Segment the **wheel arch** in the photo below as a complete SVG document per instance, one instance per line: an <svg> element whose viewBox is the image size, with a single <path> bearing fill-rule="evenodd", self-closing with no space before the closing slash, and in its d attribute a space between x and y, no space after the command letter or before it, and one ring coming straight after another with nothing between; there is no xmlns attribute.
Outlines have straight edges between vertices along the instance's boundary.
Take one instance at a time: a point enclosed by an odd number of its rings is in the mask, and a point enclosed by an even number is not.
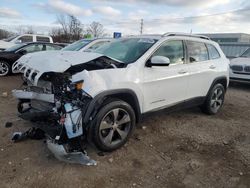
<svg viewBox="0 0 250 188"><path fill-rule="evenodd" d="M87 110L83 118L84 125L85 124L86 124L91 120L92 120L100 108L108 99L113 98L122 100L128 103L133 109L135 113L136 118L136 122L139 122L141 117L141 111L139 101L137 96L135 92L129 89L115 89L117 90L113 90L105 91L101 93L94 97L88 106Z"/></svg>
<svg viewBox="0 0 250 188"><path fill-rule="evenodd" d="M226 76L223 76L215 78L210 87L207 93L207 97L209 93L214 86L214 85L219 83L223 85L226 92L228 85L228 80Z"/></svg>

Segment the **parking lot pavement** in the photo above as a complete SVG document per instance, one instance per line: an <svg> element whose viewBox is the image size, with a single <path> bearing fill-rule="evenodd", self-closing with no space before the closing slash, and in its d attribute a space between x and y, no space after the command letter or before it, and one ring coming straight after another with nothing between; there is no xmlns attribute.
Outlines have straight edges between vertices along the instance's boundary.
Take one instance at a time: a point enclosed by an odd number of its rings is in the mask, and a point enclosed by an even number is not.
<svg viewBox="0 0 250 188"><path fill-rule="evenodd" d="M228 90L225 103L221 112L215 116L207 116L200 112L199 108L194 108L168 114L163 111L146 117L138 126L128 144L119 150L112 153L107 153L103 156L98 156L95 149L89 149L89 155L93 158L98 161L98 165L94 167L66 164L55 159L48 150L45 143L41 141L28 140L20 143L12 143L10 139L12 132L26 130L32 123L17 118L16 105L16 101L10 94L11 89L18 88L21 84L21 80L19 75L0 78L0 94L6 93L0 97L0 176L1 187L99 187L220 187L250 187L250 84L233 84ZM7 121L13 122L12 126L8 128L4 127Z"/></svg>

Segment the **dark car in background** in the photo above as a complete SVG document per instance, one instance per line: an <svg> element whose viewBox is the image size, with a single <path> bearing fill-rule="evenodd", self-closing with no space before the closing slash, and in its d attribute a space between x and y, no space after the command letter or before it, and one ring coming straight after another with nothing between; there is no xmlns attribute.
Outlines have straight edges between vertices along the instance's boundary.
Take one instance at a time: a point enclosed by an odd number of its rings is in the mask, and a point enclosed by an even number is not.
<svg viewBox="0 0 250 188"><path fill-rule="evenodd" d="M32 53L42 51L60 50L63 48L62 46L51 43L43 42L33 42L29 43L26 43L18 44L14 46L3 51L0 51L0 76L5 76L11 73L12 73L12 65L22 56L28 53Z"/></svg>

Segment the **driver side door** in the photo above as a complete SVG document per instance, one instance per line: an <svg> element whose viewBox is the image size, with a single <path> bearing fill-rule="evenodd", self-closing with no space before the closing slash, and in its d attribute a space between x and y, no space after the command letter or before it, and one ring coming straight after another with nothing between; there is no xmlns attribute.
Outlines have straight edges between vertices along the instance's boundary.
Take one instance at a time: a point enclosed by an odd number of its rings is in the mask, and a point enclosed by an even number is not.
<svg viewBox="0 0 250 188"><path fill-rule="evenodd" d="M186 99L187 92L188 76L188 68L186 62L186 54L183 40L172 40L170 41L165 41L151 56L149 60L155 56L163 56L169 58L171 64L164 66L155 66L149 67L145 66L144 69L143 91L144 95L144 100L143 111L145 112L152 111L171 106Z"/></svg>

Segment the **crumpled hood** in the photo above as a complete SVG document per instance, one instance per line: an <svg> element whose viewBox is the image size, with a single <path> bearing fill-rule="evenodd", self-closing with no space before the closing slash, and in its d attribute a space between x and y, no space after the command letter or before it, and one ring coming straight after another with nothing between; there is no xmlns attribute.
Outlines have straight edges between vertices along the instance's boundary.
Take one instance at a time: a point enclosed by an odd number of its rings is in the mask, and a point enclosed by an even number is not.
<svg viewBox="0 0 250 188"><path fill-rule="evenodd" d="M250 58L238 57L240 58L235 58L230 61L230 65L250 65Z"/></svg>
<svg viewBox="0 0 250 188"><path fill-rule="evenodd" d="M28 54L22 57L18 60L18 63L43 73L46 72L62 72L66 71L69 67L79 64L85 63L100 57L104 55L100 54L87 52L71 51L46 51L44 52L39 52Z"/></svg>
<svg viewBox="0 0 250 188"><path fill-rule="evenodd" d="M103 56L102 54L92 53L88 52L70 51L46 51L44 52L38 52L30 54L25 55L15 62L13 66L13 71L18 70L20 71L18 72L23 72L25 77L29 80L35 85L37 84L39 79L43 74L43 73L50 72L62 73L72 66L85 63Z"/></svg>

